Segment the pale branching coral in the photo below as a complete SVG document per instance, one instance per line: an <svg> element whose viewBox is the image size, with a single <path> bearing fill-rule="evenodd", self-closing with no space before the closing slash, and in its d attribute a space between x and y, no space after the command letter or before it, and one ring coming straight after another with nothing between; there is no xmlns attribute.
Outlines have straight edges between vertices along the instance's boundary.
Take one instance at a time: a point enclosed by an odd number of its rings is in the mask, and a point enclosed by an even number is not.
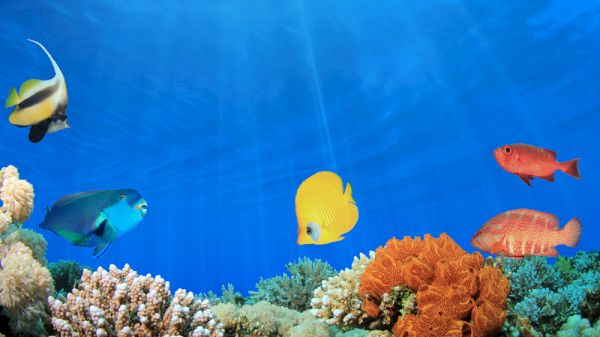
<svg viewBox="0 0 600 337"><path fill-rule="evenodd" d="M32 185L26 181L19 179L19 175L17 169L13 166L4 167L0 172L0 198L3 203L1 209L5 214L10 216L13 222L23 223L28 219L33 209L34 190Z"/></svg>
<svg viewBox="0 0 600 337"><path fill-rule="evenodd" d="M222 322L226 332L226 336L250 336L273 337L328 337L329 333L328 326L315 318L308 312L301 313L297 311L269 303L265 301L261 301L251 305L236 306L232 303L220 304L213 307L213 310L220 321Z"/></svg>
<svg viewBox="0 0 600 337"><path fill-rule="evenodd" d="M335 275L335 270L328 263L318 259L314 260L307 258L302 258L296 263L290 263L285 266L290 275L286 274L268 279L261 279L256 286L258 291L251 291L248 300L249 303L255 303L261 301L266 301L278 305L301 311L308 309L315 289L320 286L323 280Z"/></svg>
<svg viewBox="0 0 600 337"><path fill-rule="evenodd" d="M37 335L44 335L42 320L46 317L45 310L45 301L53 290L53 282L49 272L40 262L33 258L31 251L27 246L20 242L16 242L10 245L0 245L0 258L2 265L0 269L0 303L9 317L12 330L16 332L26 332Z"/></svg>
<svg viewBox="0 0 600 337"><path fill-rule="evenodd" d="M221 337L224 333L223 329L216 319L207 300L195 300L193 293L180 289L172 296L167 282L159 276L154 277L150 275L140 276L127 265L121 270L112 264L108 272L100 267L94 272L84 269L80 284L70 292L64 302L51 296L48 300L52 314L52 324L58 335L63 337L72 336L88 337L103 336L128 336L151 337L156 336Z"/></svg>
<svg viewBox="0 0 600 337"><path fill-rule="evenodd" d="M561 328L556 335L558 337L595 337L600 336L600 322L597 322L593 327L588 320L578 315L574 315L569 317L566 323L563 324Z"/></svg>
<svg viewBox="0 0 600 337"><path fill-rule="evenodd" d="M47 243L42 235L32 230L28 229L24 229L19 226L12 225L11 228L4 234L8 234L4 239L4 244L9 245L16 242L20 242L24 244L30 248L32 252L33 257L43 265L46 266L47 262L46 257Z"/></svg>

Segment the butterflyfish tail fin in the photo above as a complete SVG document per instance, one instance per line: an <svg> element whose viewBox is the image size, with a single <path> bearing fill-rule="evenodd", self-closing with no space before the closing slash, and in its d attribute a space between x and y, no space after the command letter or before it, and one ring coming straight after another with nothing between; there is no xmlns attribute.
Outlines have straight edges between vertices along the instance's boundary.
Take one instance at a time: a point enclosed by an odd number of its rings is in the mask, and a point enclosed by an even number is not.
<svg viewBox="0 0 600 337"><path fill-rule="evenodd" d="M39 46L46 54L50 60L52 64L56 75L58 75L61 77L63 77L63 75L60 69L55 61L51 55L45 47L39 42L31 39L26 39L29 41Z"/></svg>
<svg viewBox="0 0 600 337"><path fill-rule="evenodd" d="M18 95L17 91L15 87L12 87L9 93L8 97L6 101L5 108L8 108L18 104L19 102L20 104L20 99Z"/></svg>
<svg viewBox="0 0 600 337"><path fill-rule="evenodd" d="M570 247L576 247L581 237L582 227L581 223L578 218L574 218L569 221L561 231L563 238L563 244L564 244Z"/></svg>

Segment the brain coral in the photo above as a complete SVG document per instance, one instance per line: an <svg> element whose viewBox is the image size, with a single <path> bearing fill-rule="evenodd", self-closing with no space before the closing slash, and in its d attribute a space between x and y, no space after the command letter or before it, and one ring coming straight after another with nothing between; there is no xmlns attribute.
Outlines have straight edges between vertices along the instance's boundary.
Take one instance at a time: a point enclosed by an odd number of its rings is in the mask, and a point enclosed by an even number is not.
<svg viewBox="0 0 600 337"><path fill-rule="evenodd" d="M493 335L501 329L505 319L504 309L509 289L509 283L498 268L490 266L484 267L483 258L479 253L467 254L447 234L443 234L437 239L425 234L424 239L406 237L402 240L392 239L388 241L385 247L378 247L375 258L367 267L361 278L359 292L363 300L363 310L375 318L379 313L379 305L383 297L395 286L404 285L417 293L417 314L409 314L399 318L393 329L394 335L400 337L472 336L476 337Z"/></svg>

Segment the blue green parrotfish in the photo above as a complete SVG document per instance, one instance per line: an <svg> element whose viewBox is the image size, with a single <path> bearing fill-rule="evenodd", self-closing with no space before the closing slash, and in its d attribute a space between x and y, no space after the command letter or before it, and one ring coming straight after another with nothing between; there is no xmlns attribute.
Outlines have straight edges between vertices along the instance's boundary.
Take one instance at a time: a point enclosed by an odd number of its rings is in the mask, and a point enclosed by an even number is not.
<svg viewBox="0 0 600 337"><path fill-rule="evenodd" d="M144 218L147 212L147 203L135 189L120 189L118 190L101 190L78 193L66 196L57 201L52 207L48 208L44 220L40 225L43 229L48 229L77 246L94 247L94 257L100 256L112 242L131 230Z"/></svg>

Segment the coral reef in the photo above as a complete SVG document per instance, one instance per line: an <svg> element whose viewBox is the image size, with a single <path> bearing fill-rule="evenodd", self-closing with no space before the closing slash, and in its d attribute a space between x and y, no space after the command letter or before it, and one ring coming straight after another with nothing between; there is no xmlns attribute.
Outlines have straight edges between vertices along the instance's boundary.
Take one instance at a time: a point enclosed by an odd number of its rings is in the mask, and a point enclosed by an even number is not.
<svg viewBox="0 0 600 337"><path fill-rule="evenodd" d="M107 271L100 267L94 273L85 268L79 285L73 289L64 302L51 296L48 300L52 314L52 325L58 336L141 336L186 336L193 337L208 336L215 337L224 335L223 329L216 319L207 300L201 301L195 299L193 293L178 289L172 297L168 283L160 277L140 276L127 265L121 270L112 264Z"/></svg>
<svg viewBox="0 0 600 337"><path fill-rule="evenodd" d="M33 198L34 194L32 185L24 180L19 179L19 174L15 166L9 166L0 170L0 197L3 203L0 209L0 270L0 303L4 313L9 319L9 324L13 333L30 334L36 336L46 335L43 322L47 317L46 310L46 299L53 291L53 283L50 273L45 267L45 256L46 243L42 236L31 231L21 229L20 224L28 219L33 209Z"/></svg>
<svg viewBox="0 0 600 337"><path fill-rule="evenodd" d="M74 261L60 260L57 262L49 264L48 268L53 278L56 292L60 293L64 295L72 290L75 285L77 285L82 275L84 268Z"/></svg>
<svg viewBox="0 0 600 337"><path fill-rule="evenodd" d="M578 315L574 315L569 317L566 323L562 325L561 329L557 332L556 337L596 337L600 336L600 323L597 322L592 328L590 321Z"/></svg>
<svg viewBox="0 0 600 337"><path fill-rule="evenodd" d="M584 299L579 305L579 309L582 317L586 318L593 324L597 323L597 322L600 317L600 283L594 289L588 290Z"/></svg>
<svg viewBox="0 0 600 337"><path fill-rule="evenodd" d="M580 314L580 305L586 296L600 281L600 260L597 252L593 253L579 252L576 256L568 258L560 257L555 265L548 265L544 257L528 257L521 260L506 260L503 264L505 274L510 278L511 288L508 299L508 323L504 327L505 333L509 335L527 334L533 336L555 336L557 332L570 316Z"/></svg>
<svg viewBox="0 0 600 337"><path fill-rule="evenodd" d="M223 285L221 287L221 296L217 296L214 292L210 291L207 293L202 293L198 295L198 298L203 299L207 299L211 305L230 303L238 305L244 305L245 299L241 293L237 292L232 284L228 282L227 286Z"/></svg>
<svg viewBox="0 0 600 337"><path fill-rule="evenodd" d="M501 270L493 266L484 266L483 258L480 253L467 254L447 234L443 234L437 239L425 234L424 239L406 237L402 240L392 239L387 242L386 246L378 248L374 259L366 268L360 279L359 293L363 299L363 310L373 317L377 317L381 312L380 305L385 295L398 285L403 285L416 292L417 314L409 314L399 317L392 330L395 336L409 337L416 336L492 336L500 330L505 318L504 308L509 290L509 282L502 274Z"/></svg>
<svg viewBox="0 0 600 337"><path fill-rule="evenodd" d="M326 337L330 336L328 326L315 318L308 311L303 313L288 308L275 305L265 301L260 301L256 303L244 305L240 307L231 303L219 304L213 307L214 312L222 323L225 330L225 336L246 336L283 337Z"/></svg>
<svg viewBox="0 0 600 337"><path fill-rule="evenodd" d="M359 257L355 257L351 267L343 270L337 275L323 281L320 287L315 289L311 303L312 308L311 311L314 316L321 319L328 324L347 325L360 325L370 318L362 309L362 300L359 295L358 291L359 287L359 279L368 264L374 256L375 252L370 252L368 257L361 253Z"/></svg>
<svg viewBox="0 0 600 337"><path fill-rule="evenodd" d="M314 260L307 258L300 258L297 263L287 263L286 268L290 275L285 274L269 279L261 279L256 286L257 291L251 291L247 302L251 304L264 301L299 311L303 311L309 308L314 290L321 285L322 281L336 274L335 270L328 263L318 259Z"/></svg>

